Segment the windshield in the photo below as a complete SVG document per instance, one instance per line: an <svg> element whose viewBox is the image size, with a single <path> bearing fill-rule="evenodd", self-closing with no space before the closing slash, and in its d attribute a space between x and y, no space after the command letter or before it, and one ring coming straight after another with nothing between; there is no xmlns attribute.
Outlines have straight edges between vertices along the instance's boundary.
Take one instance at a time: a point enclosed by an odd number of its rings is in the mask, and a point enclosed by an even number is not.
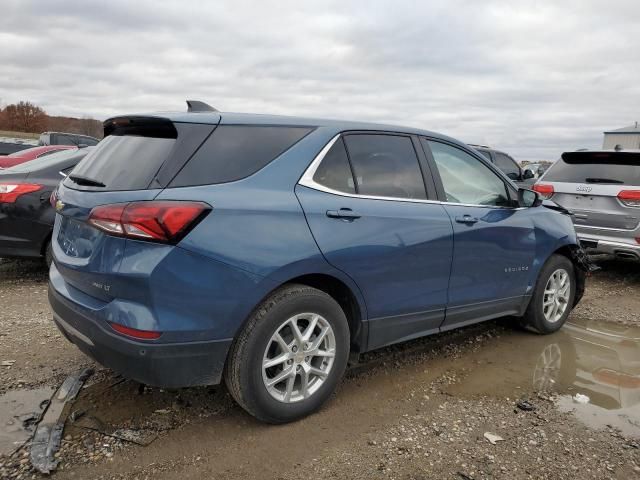
<svg viewBox="0 0 640 480"><path fill-rule="evenodd" d="M640 185L640 152L565 152L562 157L552 165L543 177L545 181L575 183L623 184L632 185Z"/></svg>

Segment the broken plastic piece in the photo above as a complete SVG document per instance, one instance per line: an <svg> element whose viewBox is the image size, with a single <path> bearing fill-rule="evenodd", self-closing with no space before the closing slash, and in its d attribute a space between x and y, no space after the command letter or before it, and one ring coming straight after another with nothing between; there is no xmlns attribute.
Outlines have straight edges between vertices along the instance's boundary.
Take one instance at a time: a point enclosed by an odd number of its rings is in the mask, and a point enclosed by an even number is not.
<svg viewBox="0 0 640 480"><path fill-rule="evenodd" d="M498 435L494 434L490 432L485 432L484 434L484 438L485 438L493 445L494 445L499 441L504 441L504 439Z"/></svg>
<svg viewBox="0 0 640 480"><path fill-rule="evenodd" d="M32 466L41 473L49 474L57 467L59 460L54 456L60 447L66 416L64 415L65 405L75 399L81 387L93 373L93 369L86 369L67 377L54 394L48 407L36 429L32 442L30 452L30 461Z"/></svg>

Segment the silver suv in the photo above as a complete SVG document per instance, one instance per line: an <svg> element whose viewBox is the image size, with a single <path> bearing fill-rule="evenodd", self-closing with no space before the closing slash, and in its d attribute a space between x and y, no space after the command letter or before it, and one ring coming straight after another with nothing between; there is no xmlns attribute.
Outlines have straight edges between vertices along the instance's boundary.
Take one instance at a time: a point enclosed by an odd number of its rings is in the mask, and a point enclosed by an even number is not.
<svg viewBox="0 0 640 480"><path fill-rule="evenodd" d="M576 231L584 248L592 252L612 254L622 258L640 260L640 150L588 151L564 152L561 157L541 178L532 188L544 197L551 199L571 212Z"/></svg>

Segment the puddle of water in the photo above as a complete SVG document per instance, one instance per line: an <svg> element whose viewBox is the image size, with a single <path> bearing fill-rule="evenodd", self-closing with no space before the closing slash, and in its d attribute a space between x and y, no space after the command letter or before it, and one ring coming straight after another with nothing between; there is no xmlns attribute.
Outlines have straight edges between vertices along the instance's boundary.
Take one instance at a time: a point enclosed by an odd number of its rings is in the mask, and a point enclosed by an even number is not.
<svg viewBox="0 0 640 480"><path fill-rule="evenodd" d="M464 381L451 387L451 393L462 395L482 394L511 396L515 398L531 391L546 391L560 394L556 403L560 410L573 413L581 421L591 428L603 428L610 425L620 429L627 435L640 438L640 328L586 320L573 320L560 331L552 335L540 336L517 332L503 336L499 343L464 360L475 364L466 366L472 372ZM587 404L576 403L572 397L578 394L585 395L590 398Z"/></svg>
<svg viewBox="0 0 640 480"><path fill-rule="evenodd" d="M35 427L34 422L41 414L46 401L49 400L54 391L52 388L40 388L31 390L12 390L0 396L0 455L5 455L10 454L23 444L31 435Z"/></svg>

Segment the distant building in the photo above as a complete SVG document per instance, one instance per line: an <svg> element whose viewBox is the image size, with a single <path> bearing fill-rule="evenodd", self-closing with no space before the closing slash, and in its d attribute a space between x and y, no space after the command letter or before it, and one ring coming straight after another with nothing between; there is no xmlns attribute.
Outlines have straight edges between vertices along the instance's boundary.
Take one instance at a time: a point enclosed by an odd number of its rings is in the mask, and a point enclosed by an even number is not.
<svg viewBox="0 0 640 480"><path fill-rule="evenodd" d="M640 124L636 121L634 125L614 130L604 132L604 136L603 149L613 149L617 148L628 149L640 149Z"/></svg>

